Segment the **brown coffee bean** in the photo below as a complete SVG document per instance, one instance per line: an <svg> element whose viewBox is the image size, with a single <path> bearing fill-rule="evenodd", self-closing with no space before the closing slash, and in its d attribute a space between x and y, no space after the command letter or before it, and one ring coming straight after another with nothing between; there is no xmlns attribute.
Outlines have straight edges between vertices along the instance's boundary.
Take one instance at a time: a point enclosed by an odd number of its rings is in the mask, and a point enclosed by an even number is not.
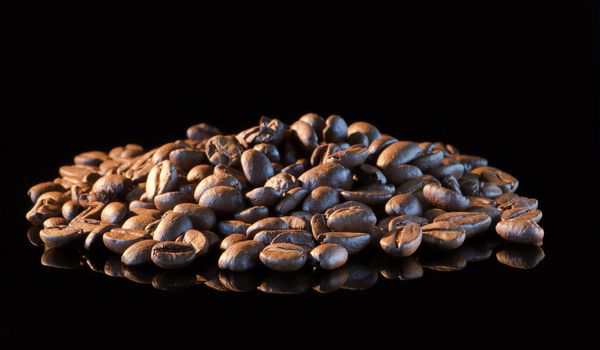
<svg viewBox="0 0 600 350"><path fill-rule="evenodd" d="M375 215L372 210L361 207L352 207L348 208L343 208L335 211L327 217L327 225L332 231L347 232L369 232L370 228L376 224L377 220Z"/></svg>
<svg viewBox="0 0 600 350"><path fill-rule="evenodd" d="M450 211L463 211L469 207L469 200L462 195L456 192L435 184L426 184L423 189L423 194L425 199L434 206L438 208Z"/></svg>
<svg viewBox="0 0 600 350"><path fill-rule="evenodd" d="M241 210L244 206L244 201L240 190L236 188L228 186L217 186L207 189L202 195L199 200L199 205L209 208L220 213L233 213Z"/></svg>
<svg viewBox="0 0 600 350"><path fill-rule="evenodd" d="M335 243L345 248L348 252L348 254L352 255L358 253L368 245L370 241L370 236L368 233L358 232L329 232L325 233L325 237L323 240L324 243Z"/></svg>
<svg viewBox="0 0 600 350"><path fill-rule="evenodd" d="M464 229L457 223L449 221L442 221L436 222L421 227L423 236L422 241L435 248L444 249L455 249L462 245L466 237Z"/></svg>
<svg viewBox="0 0 600 350"><path fill-rule="evenodd" d="M501 218L503 221L514 219L518 219L522 220L531 221L537 223L541 220L542 216L542 212L536 209L520 208L514 208L503 211Z"/></svg>
<svg viewBox="0 0 600 350"><path fill-rule="evenodd" d="M404 194L399 194L389 199L385 206L385 210L387 214L391 216L406 215L413 215L418 216L422 214L423 210L422 206L418 199L412 195Z"/></svg>
<svg viewBox="0 0 600 350"><path fill-rule="evenodd" d="M173 208L173 212L182 214L188 217L192 223L194 229L201 230L210 230L215 226L216 222L216 217L214 212L209 208L205 208L199 205L191 203L182 203L177 205Z"/></svg>
<svg viewBox="0 0 600 350"><path fill-rule="evenodd" d="M246 193L246 197L253 205L257 206L261 206L272 207L278 202L281 197L281 193L277 190L271 187L260 187Z"/></svg>
<svg viewBox="0 0 600 350"><path fill-rule="evenodd" d="M137 242L128 247L123 253L121 257L121 262L127 266L136 266L141 265L148 264L152 262L151 258L151 254L152 248L160 242L157 241L146 239Z"/></svg>
<svg viewBox="0 0 600 350"><path fill-rule="evenodd" d="M158 266L165 269L172 269L184 267L192 263L196 257L196 252L193 246L188 243L164 242L160 242L152 247L151 252L151 260Z"/></svg>
<svg viewBox="0 0 600 350"><path fill-rule="evenodd" d="M279 218L273 217L262 219L256 222L249 227L246 231L246 235L248 239L252 239L259 232L265 230L287 230L288 228L287 223Z"/></svg>
<svg viewBox="0 0 600 350"><path fill-rule="evenodd" d="M225 250L234 244L243 241L248 240L248 239L245 234L235 233L226 237L221 241L220 248L221 250Z"/></svg>
<svg viewBox="0 0 600 350"><path fill-rule="evenodd" d="M337 244L331 243L326 243L320 245L316 247L310 251L310 255L315 265L323 269L328 270L333 270L338 268L344 265L348 259L348 251L343 247Z"/></svg>
<svg viewBox="0 0 600 350"><path fill-rule="evenodd" d="M487 215L483 213L463 212L452 212L439 215L434 220L434 222L442 222L440 221L454 222L460 225L464 230L467 238L471 238L486 231L490 226L491 222L491 218Z"/></svg>
<svg viewBox="0 0 600 350"><path fill-rule="evenodd" d="M412 255L417 250L421 243L422 238L421 227L416 223L407 223L401 230L397 230L391 235L381 238L380 243L381 248L388 254L395 257L404 257Z"/></svg>
<svg viewBox="0 0 600 350"><path fill-rule="evenodd" d="M101 221L103 222L115 224L123 222L128 213L128 207L125 203L119 202L111 202L102 209L101 216Z"/></svg>
<svg viewBox="0 0 600 350"><path fill-rule="evenodd" d="M515 219L510 219L512 220L500 221L496 226L496 231L498 235L508 241L516 243L535 244L539 244L542 242L544 235L544 229L534 222L525 220Z"/></svg>
<svg viewBox="0 0 600 350"><path fill-rule="evenodd" d="M257 241L251 240L239 242L230 246L223 252L219 258L218 263L219 268L226 270L237 271L247 271L255 267L259 260L259 254L264 249L265 245Z"/></svg>
<svg viewBox="0 0 600 350"><path fill-rule="evenodd" d="M352 182L352 174L348 168L336 163L326 163L317 166L307 171L300 176L299 179L305 189L311 191L320 186L327 186L335 188L350 189Z"/></svg>
<svg viewBox="0 0 600 350"><path fill-rule="evenodd" d="M259 258L264 265L276 271L289 272L300 270L307 260L307 254L305 249L297 245L289 243L274 243L264 248L260 253Z"/></svg>
<svg viewBox="0 0 600 350"><path fill-rule="evenodd" d="M176 186L178 173L174 165L169 160L164 160L154 166L148 175L146 186L146 195L149 200L153 200L155 196L164 193L174 190Z"/></svg>
<svg viewBox="0 0 600 350"><path fill-rule="evenodd" d="M266 181L268 179L274 175L273 168L270 161L265 154L253 149L248 149L241 154L241 165L247 180L254 186L262 186Z"/></svg>
<svg viewBox="0 0 600 350"><path fill-rule="evenodd" d="M125 250L133 244L137 242L148 238L148 237L145 231L141 230L118 228L114 228L110 231L103 234L103 242L106 247L111 251L118 254L122 254Z"/></svg>
<svg viewBox="0 0 600 350"><path fill-rule="evenodd" d="M85 236L82 229L68 226L61 225L63 226L58 226L46 228L42 229L39 234L41 239L44 243L44 244L50 248L55 247L61 247L75 244L83 240Z"/></svg>
<svg viewBox="0 0 600 350"><path fill-rule="evenodd" d="M172 211L168 211L162 218L153 233L153 239L157 241L172 241L177 237L192 229L193 229L193 225L189 217L183 214L176 212Z"/></svg>

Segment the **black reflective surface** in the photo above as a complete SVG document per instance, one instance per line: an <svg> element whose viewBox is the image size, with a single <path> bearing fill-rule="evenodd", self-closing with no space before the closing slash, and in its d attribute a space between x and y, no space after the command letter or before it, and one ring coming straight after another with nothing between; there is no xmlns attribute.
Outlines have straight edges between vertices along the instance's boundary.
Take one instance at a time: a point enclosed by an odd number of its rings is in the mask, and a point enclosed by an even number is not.
<svg viewBox="0 0 600 350"><path fill-rule="evenodd" d="M2 246L2 336L7 342L47 343L50 338L84 346L88 341L105 347L124 343L150 345L161 343L199 347L211 340L222 346L262 344L276 338L275 347L285 348L285 339L297 346L337 345L402 346L475 348L539 346L564 341L582 346L599 343L594 333L598 288L594 285L598 267L597 200L597 175L591 166L598 161L598 120L594 113L595 84L592 50L583 50L569 39L588 32L576 26L565 36L532 35L534 26L527 18L513 21L511 29L464 30L475 37L457 36L453 46L443 40L411 43L412 55L394 43L398 31L389 29L369 40L346 38L313 47L275 40L283 45L238 43L222 47L201 46L152 54L138 47L97 47L81 44L79 60L67 59L75 50L66 42L53 47L55 53L36 65L25 59L10 76L14 88L3 108L4 185ZM70 163L77 152L136 142L148 148L183 137L187 126L204 120L230 133L255 123L262 114L289 122L309 110L324 115L338 113L350 121L367 120L400 139L437 140L451 143L465 153L486 156L492 165L506 170L521 180L519 194L539 199L546 234L543 247L545 258L534 268L523 271L497 262L498 245L489 258L452 272L439 271L443 265L462 267L461 257L421 257L421 263L438 269L425 268L423 277L407 281L397 279L403 266L365 256L353 263L357 271L346 271L345 287L328 294L313 290L319 282L342 283L334 277L304 272L283 279L266 271L244 276L222 274L195 264L193 269L171 274L145 270L127 271L106 256L83 256L77 251L44 251L31 245L25 214L30 205L25 191L33 184L54 178L60 165ZM227 284L246 293L220 292ZM285 290L305 293L282 295L263 292ZM561 31L547 24L551 35ZM421 41L431 39L421 32Z"/></svg>

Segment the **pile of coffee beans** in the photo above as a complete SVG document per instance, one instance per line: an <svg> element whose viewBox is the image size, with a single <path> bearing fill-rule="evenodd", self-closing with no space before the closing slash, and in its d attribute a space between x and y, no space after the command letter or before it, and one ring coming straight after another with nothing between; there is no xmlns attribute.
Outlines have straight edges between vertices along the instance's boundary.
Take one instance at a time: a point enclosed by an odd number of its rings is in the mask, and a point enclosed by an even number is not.
<svg viewBox="0 0 600 350"><path fill-rule="evenodd" d="M60 178L32 186L28 193L34 206L25 216L33 225L40 225L39 236L46 248L74 246L90 251L105 249L119 255L121 264L128 267L154 265L162 269L179 269L190 265L206 256L216 255L219 270L243 272L263 266L278 272L290 273L304 269L335 270L344 266L352 256L377 253L398 260L424 251L441 256L492 229L504 240L517 244L540 246L545 232L538 224L542 216L537 200L516 195L519 181L507 172L488 165L487 158L462 154L449 144L398 140L365 121L349 124L337 114L325 118L310 112L288 126L278 119L262 117L257 125L233 135L224 135L215 127L203 123L188 127L186 138L149 150L134 144L116 147L108 152L92 151L75 155L74 164L60 167Z"/></svg>

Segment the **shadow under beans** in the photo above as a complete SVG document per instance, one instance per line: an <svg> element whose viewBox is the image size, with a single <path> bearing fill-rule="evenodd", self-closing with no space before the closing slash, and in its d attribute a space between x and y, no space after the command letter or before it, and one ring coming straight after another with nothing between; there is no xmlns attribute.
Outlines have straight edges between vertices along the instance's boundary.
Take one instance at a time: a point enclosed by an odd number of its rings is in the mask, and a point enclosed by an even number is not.
<svg viewBox="0 0 600 350"><path fill-rule="evenodd" d="M158 290L169 292L189 288L207 287L216 291L245 293L258 291L271 294L301 294L311 291L326 294L340 290L359 291L368 289L376 285L380 279L397 280L401 283L426 277L426 270L438 272L450 272L462 270L473 264L495 258L497 262L508 267L518 269L533 269L546 257L541 246L507 243L495 235L487 234L468 240L459 249L442 251L424 248L411 257L395 258L381 254L374 247L351 257L346 264L334 270L325 270L306 266L298 271L289 273L272 271L264 266L260 266L248 272L238 272L221 270L217 267L218 253L214 253L199 259L186 268L174 270L162 269L154 265L138 266L126 266L120 260L120 256L105 250L87 251L79 247L46 248L39 238L40 227L32 227L26 233L31 244L44 249L40 261L43 266L60 269L87 269L110 277L123 278L135 283L150 286Z"/></svg>

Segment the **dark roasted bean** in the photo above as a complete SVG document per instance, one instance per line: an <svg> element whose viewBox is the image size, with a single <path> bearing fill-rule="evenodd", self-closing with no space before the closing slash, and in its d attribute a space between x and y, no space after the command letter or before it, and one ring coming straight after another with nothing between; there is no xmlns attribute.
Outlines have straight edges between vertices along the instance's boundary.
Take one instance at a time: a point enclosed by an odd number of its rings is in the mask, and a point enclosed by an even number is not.
<svg viewBox="0 0 600 350"><path fill-rule="evenodd" d="M259 260L259 255L266 245L254 240L248 240L239 242L230 246L223 252L219 258L218 263L219 268L226 270L236 271L240 272L249 270L255 267Z"/></svg>
<svg viewBox="0 0 600 350"><path fill-rule="evenodd" d="M285 272L291 272L299 270L307 262L307 254L305 249L297 245L289 243L273 243L266 247L261 251L259 256L262 263L273 270Z"/></svg>

